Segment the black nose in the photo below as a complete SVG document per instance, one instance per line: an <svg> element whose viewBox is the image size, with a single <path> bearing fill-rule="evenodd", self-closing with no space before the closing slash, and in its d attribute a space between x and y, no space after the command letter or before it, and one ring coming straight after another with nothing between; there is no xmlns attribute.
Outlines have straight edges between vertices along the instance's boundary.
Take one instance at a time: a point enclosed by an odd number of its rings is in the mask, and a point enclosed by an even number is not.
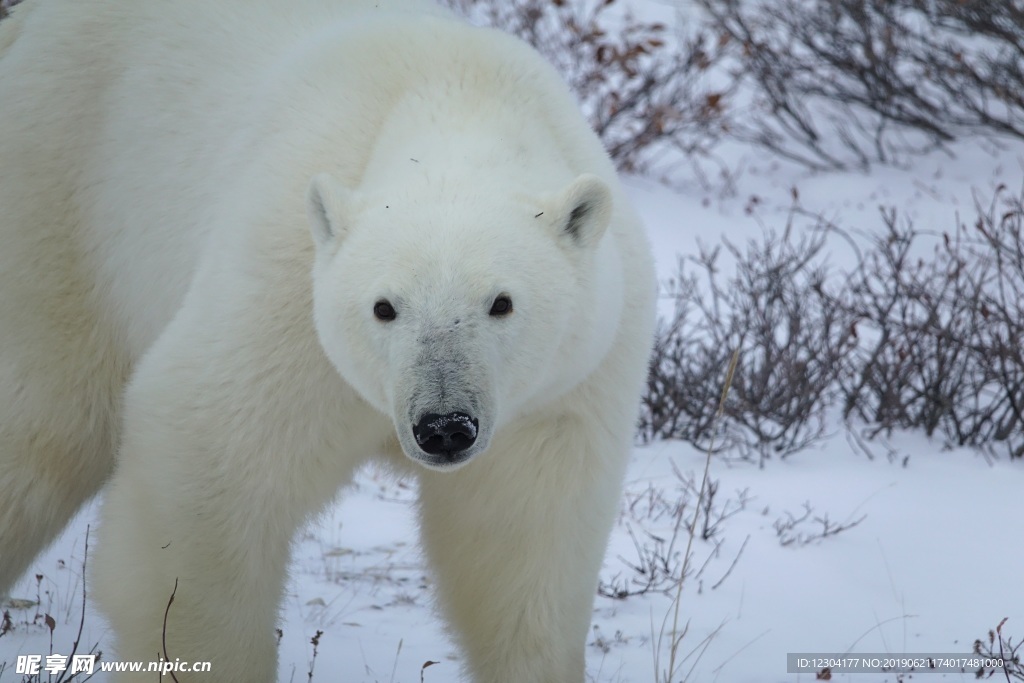
<svg viewBox="0 0 1024 683"><path fill-rule="evenodd" d="M464 413L454 412L443 415L428 412L413 429L413 434L421 450L432 455L451 455L468 449L475 441L480 421Z"/></svg>

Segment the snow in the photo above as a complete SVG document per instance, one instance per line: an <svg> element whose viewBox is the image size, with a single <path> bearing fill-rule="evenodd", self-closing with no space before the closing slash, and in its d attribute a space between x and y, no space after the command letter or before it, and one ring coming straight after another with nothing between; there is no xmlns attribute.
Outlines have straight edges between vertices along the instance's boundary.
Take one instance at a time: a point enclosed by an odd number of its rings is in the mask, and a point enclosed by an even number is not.
<svg viewBox="0 0 1024 683"><path fill-rule="evenodd" d="M863 447L837 426L833 435L814 448L762 466L713 457L710 464L716 514L726 513L707 540L697 537L679 608L683 663L672 680L766 683L816 680L813 674L786 674L787 652L857 653L970 652L973 644L1006 617L1005 635L1024 639L1023 463L988 459L968 450L948 450L918 434L899 434ZM459 652L433 609L430 578L416 540L415 485L368 468L341 499L297 538L281 625L279 681L307 681L313 649L310 639L321 630L313 681L440 683L459 680ZM953 227L958 212L970 217L976 193L987 198L998 184L1024 187L1024 143L963 140L951 148L912 160L907 168L875 167L869 172L812 175L751 149L731 148L725 161L737 172L733 192L723 194L695 184L674 190L643 179L627 178L627 187L648 226L662 280L675 276L679 257L725 237L737 243L783 225L796 187L802 206L862 232L880 229L879 206L896 206L918 225L940 233ZM675 505L699 486L706 456L683 443L663 442L634 449L622 507L602 570L602 586L634 589L639 552L668 553L669 566L678 567L693 503L687 503L673 550L666 550L677 526ZM661 590L619 599L597 596L587 651L588 679L602 683L659 682L667 663L676 589L659 583ZM56 618L52 652L69 654L81 616L81 569L87 525L95 522L96 504L85 509L11 594L34 602L39 574L40 612ZM9 609L16 629L0 638L0 683L22 680L13 670L17 654L49 654L50 634L32 606ZM90 604L84 616L83 646L109 650L110 632ZM902 680L893 674L834 674L832 680L866 683ZM829 258L838 271L853 264L838 242ZM936 682L974 679L969 673L930 675ZM818 539L826 520L840 532ZM720 388L708 387L709 400L715 401Z"/></svg>

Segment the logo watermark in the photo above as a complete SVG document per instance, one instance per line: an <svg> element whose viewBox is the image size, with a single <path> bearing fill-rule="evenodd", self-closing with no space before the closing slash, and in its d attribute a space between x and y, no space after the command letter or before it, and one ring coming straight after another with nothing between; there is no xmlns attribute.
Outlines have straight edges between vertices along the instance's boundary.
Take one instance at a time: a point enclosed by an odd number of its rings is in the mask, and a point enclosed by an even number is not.
<svg viewBox="0 0 1024 683"><path fill-rule="evenodd" d="M144 662L97 661L97 654L79 654L71 655L51 654L49 655L19 655L16 660L15 673L23 675L58 674L63 672L89 674L97 672L141 672L158 673L161 677L173 673L202 673L211 671L211 663L207 661L183 661L179 659Z"/></svg>

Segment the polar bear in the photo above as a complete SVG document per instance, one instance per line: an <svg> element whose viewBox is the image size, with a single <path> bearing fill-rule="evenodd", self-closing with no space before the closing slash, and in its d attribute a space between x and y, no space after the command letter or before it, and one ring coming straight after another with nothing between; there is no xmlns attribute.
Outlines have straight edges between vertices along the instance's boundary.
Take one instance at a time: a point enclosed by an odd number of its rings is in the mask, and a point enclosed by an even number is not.
<svg viewBox="0 0 1024 683"><path fill-rule="evenodd" d="M655 282L649 245L608 158L558 77L533 50L508 35L465 25L424 0L174 0L31 0L0 26L0 595L82 504L107 484L90 576L93 595L113 626L117 658L212 661L213 674L176 673L177 680L274 681L277 673L273 634L295 530L322 510L371 457L417 478L422 539L444 615L464 652L466 675L481 683L579 683L598 572L617 505L653 334Z"/></svg>

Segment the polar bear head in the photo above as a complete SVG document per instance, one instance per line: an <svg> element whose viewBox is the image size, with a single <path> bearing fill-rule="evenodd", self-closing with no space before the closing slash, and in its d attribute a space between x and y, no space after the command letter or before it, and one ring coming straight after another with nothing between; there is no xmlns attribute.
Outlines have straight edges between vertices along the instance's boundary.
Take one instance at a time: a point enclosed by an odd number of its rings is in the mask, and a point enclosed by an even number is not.
<svg viewBox="0 0 1024 683"><path fill-rule="evenodd" d="M583 174L545 196L529 197L500 188L479 189L480 182L435 183L430 194L406 186L386 193L346 188L327 173L314 177L307 193L307 210L316 249L313 283L315 324L322 347L340 374L366 401L391 417L405 455L431 469L453 469L485 450L498 428L566 393L591 372L611 346L621 307L621 274L608 226L614 211L609 187L595 175Z"/></svg>

